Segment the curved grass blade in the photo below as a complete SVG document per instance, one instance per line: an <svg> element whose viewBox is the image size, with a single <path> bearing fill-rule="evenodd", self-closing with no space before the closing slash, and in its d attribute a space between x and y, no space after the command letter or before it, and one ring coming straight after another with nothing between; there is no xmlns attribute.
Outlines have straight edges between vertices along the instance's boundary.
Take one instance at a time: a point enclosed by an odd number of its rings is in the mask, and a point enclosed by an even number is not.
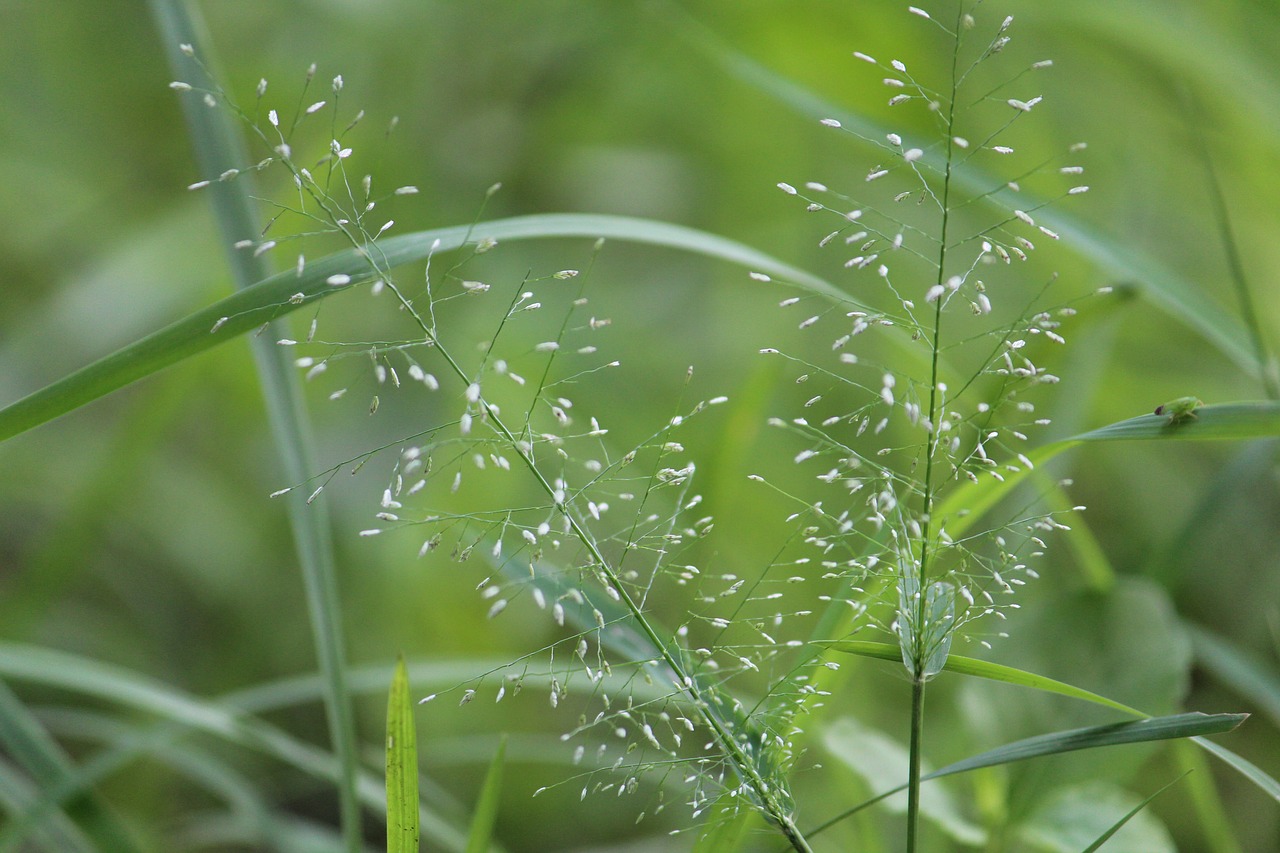
<svg viewBox="0 0 1280 853"><path fill-rule="evenodd" d="M418 767L415 726L407 672L403 656L399 654L391 682L387 708L386 739L386 791L387 853L419 853L419 816Z"/></svg>
<svg viewBox="0 0 1280 853"><path fill-rule="evenodd" d="M43 792L75 777L77 769L72 760L6 684L0 680L0 742L8 756L21 765ZM102 848L125 852L141 849L116 816L94 792L88 792L68 802L60 809L50 809L47 815L57 821L74 816L84 832Z"/></svg>
<svg viewBox="0 0 1280 853"><path fill-rule="evenodd" d="M340 764L336 782L339 804L339 823L348 853L359 853L362 843L361 814L355 782L360 763L353 708L345 682L345 646L327 501L307 501L298 493L284 497L303 580L313 644L326 685L325 708L329 734ZM313 473L313 442L298 376L286 354L273 342L284 335L252 338L251 345L274 443L286 482L300 482ZM268 273L266 257L231 249L241 239L254 239L262 233L249 174L239 181L217 181L213 196L215 216L238 290L243 294ZM211 58L210 41L192 0L151 0L150 9L161 35L169 64L176 78L208 91L218 88L202 58ZM211 178L249 162L241 134L225 109L210 109L190 91L181 100L200 171Z"/></svg>
<svg viewBox="0 0 1280 853"><path fill-rule="evenodd" d="M113 391L314 302L373 277L369 262L352 248L309 263L300 277L291 271L273 275L121 349L0 410L0 442L74 410ZM605 238L674 248L735 263L843 301L849 301L835 285L734 241L690 228L631 217L585 214L542 214L422 231L377 242L380 263L392 266L425 259L432 253L453 250L480 239L515 240L563 238ZM339 275L351 278L347 285L331 286L327 280ZM265 346L277 349L265 338L258 338Z"/></svg>
<svg viewBox="0 0 1280 853"><path fill-rule="evenodd" d="M922 781L935 779L983 768L1081 750L1190 737L1217 755L1221 748L1203 739L1204 735L1231 732L1247 719L1247 714L1207 714L1193 712L1133 721L1067 730L1023 739L973 756L922 776ZM847 810L804 834L810 838L840 821L888 797L907 789L907 784L903 784ZM1234 758L1251 767L1248 763L1228 752Z"/></svg>
<svg viewBox="0 0 1280 853"><path fill-rule="evenodd" d="M329 753L305 743L227 703L196 698L133 671L59 651L20 644L0 643L0 677L67 690L154 715L178 729L204 732L230 744L261 753L319 779L337 783L341 769L337 760ZM45 799L57 802L81 790L87 790L141 752L136 744L129 744L94 758L95 768L83 768L67 789L45 792ZM463 834L433 811L420 810L421 827L443 850L462 851L466 843ZM358 773L356 793L364 807L380 812L385 808L385 781L367 772ZM0 830L0 839L7 839L16 828L11 824ZM311 683L322 683L317 676Z"/></svg>
<svg viewBox="0 0 1280 853"><path fill-rule="evenodd" d="M248 777L233 768L224 760L227 756L214 754L196 746L180 742L181 731L173 726L158 726L95 711L87 711L80 707L44 707L40 716L52 733L77 740L102 742L110 747L101 755L120 756L121 760L111 759L112 767L121 767L135 756L145 754L152 760L169 768L176 776L185 778L227 806L229 814L246 826L258 828L258 842L268 844L274 840L267 833L273 818L265 797ZM103 765L96 754L78 767L86 776L93 774Z"/></svg>
<svg viewBox="0 0 1280 853"><path fill-rule="evenodd" d="M1154 415L1138 416L1039 447L1026 455L1037 468L1062 452L1083 443L1097 441L1152 440L1202 441L1258 439L1280 436L1280 403L1265 400L1204 406L1195 410L1195 417L1171 425L1168 418ZM1004 479L982 478L977 483L965 482L949 493L936 510L938 517L947 519L947 529L951 535L958 536L967 530L1026 478L1030 471L1024 467L1021 471L1004 474Z"/></svg>
<svg viewBox="0 0 1280 853"><path fill-rule="evenodd" d="M62 811L56 811L36 830L37 836L29 845L32 850L54 851L58 853L93 853L98 849ZM0 755L0 814L12 815L30 809L31 804L39 800L42 794L39 788L33 784L28 776L10 765ZM0 849L9 850L14 845L2 845Z"/></svg>
<svg viewBox="0 0 1280 853"><path fill-rule="evenodd" d="M507 740L505 734L501 739L485 777L480 798L475 808L465 853L488 853L499 808Z"/></svg>
<svg viewBox="0 0 1280 853"><path fill-rule="evenodd" d="M1035 209L1037 221L1055 232L1106 271L1116 281L1132 285L1145 298L1196 331L1248 373L1258 375L1259 365L1247 331L1227 310L1206 296L1202 289L1173 270L1136 251L1111 235L1022 192L1016 204L1009 204L1006 209ZM688 15L682 14L682 22L677 31L730 75L776 99L781 104L816 123L824 119L838 119L842 129L869 144L879 146L892 129L881 125L861 114L841 108L729 46ZM1001 203L1010 193L1004 180L965 163L948 170L952 185L988 202ZM927 151L920 160L941 172L945 165L940 151Z"/></svg>
<svg viewBox="0 0 1280 853"><path fill-rule="evenodd" d="M1169 788L1184 778L1191 771L1187 771L1168 783L1145 799L1124 816L1083 851L1083 853L1095 853L1102 845L1119 831L1124 825Z"/></svg>
<svg viewBox="0 0 1280 853"><path fill-rule="evenodd" d="M943 671L974 676L1058 694L1090 702L1139 717L1147 717L1143 712L1086 690L1016 668L958 655L949 655L943 667ZM819 644L837 651L888 661L900 661L901 654L897 645L868 641L837 641Z"/></svg>
<svg viewBox="0 0 1280 853"><path fill-rule="evenodd" d="M1201 738L1192 738L1197 744L1217 757L1235 769L1247 778L1274 800L1280 804L1280 783L1260 768L1237 754L1215 743Z"/></svg>

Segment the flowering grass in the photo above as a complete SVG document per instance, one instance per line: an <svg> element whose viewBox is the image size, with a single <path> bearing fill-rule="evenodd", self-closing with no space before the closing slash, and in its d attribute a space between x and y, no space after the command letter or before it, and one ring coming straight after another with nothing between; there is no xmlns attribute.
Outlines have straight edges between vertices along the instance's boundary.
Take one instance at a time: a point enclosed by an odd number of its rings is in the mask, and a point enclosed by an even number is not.
<svg viewBox="0 0 1280 853"><path fill-rule="evenodd" d="M811 239L834 258L835 284L723 239L650 221L592 216L485 220L499 186L477 199L474 223L400 235L396 222L421 194L409 183L384 190L362 159L375 144L363 114L346 107L344 78L305 73L301 94L261 82L246 107L195 64L171 86L188 106L200 145L227 133L210 116L233 117L261 150L203 164L191 192L213 194L243 290L0 412L0 434L7 438L222 341L250 333L259 352L283 463L272 499L291 505L336 757L331 762L254 717L285 702L286 684L206 703L135 677L29 648L9 648L6 676L57 685L160 714L178 729L206 730L337 784L343 847L359 848L361 805L381 810L355 748L351 682L323 501L354 473L380 495L348 537L362 548L418 554L415 570L441 590L465 577L486 633L522 649L497 661L397 675L392 727L406 744L405 682L413 684L424 744L465 711L495 731L550 711L565 772L543 774L536 798L627 801L641 825L698 837L699 850L736 850L749 838L794 849L929 849L999 843L1100 845L1116 833L1167 847L1161 826L1113 784L1112 746L1227 732L1241 715L1164 714L983 657L1054 640L1056 627L1021 614L1053 546L1081 548L1071 484L1041 470L1054 454L1079 443L1138 438L1172 441L1275 436L1275 405L1188 405L1077 434L1053 431L1071 386L1059 387L1059 351L1111 292L1057 279L1053 266L1075 230L1057 209L1084 201L1084 148L1042 153L1028 127L1052 108L1036 87L1050 62L1006 65L1014 23L977 3L903 9L925 51L948 56L951 74L864 48L850 57L850 86L884 88L894 130L826 113L819 122L866 165L826 183L783 175L780 191L819 223ZM606 263L619 239L674 246L744 264L743 286L777 295L777 331L749 345L779 390L767 403L772 432L730 491L761 510L743 520L723 511L722 460L706 450L754 408L740 389L706 387L698 365L664 374L617 356L646 331L608 308ZM42 831L55 846L76 832L62 805L138 752L125 739L110 760L78 772L17 700L5 702L12 749L52 769L3 840ZM1019 813L1020 777L987 777L981 794L930 780L1088 749L1087 760ZM1076 726L1067 712L1003 723L986 694L998 681L1108 709ZM327 418L359 412L358 449L314 463L297 409L302 384ZM1131 588L1115 622L1064 604L1059 622L1163 636L1160 610ZM555 262L507 260L516 238L595 237ZM425 835L459 848L462 834L434 811L443 794L424 785ZM501 777L491 772L472 829L472 845L486 846ZM1210 748L1270 793L1275 782L1216 745ZM659 384L661 404L632 405L626 389ZM405 756L387 752L397 791L409 791ZM203 61L195 40L173 39L178 56ZM1151 789L1180 777L1161 768L1143 774ZM413 805L400 797L395 824L408 827ZM263 213L251 228L226 211ZM661 341L680 353L697 341ZM889 668L910 688L894 693ZM951 688L961 674L982 686Z"/></svg>

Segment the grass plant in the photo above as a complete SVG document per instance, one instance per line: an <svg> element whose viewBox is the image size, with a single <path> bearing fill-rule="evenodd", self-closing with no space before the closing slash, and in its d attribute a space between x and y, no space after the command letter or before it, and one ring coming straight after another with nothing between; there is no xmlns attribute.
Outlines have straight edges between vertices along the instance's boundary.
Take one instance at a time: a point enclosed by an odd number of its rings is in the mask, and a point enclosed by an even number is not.
<svg viewBox="0 0 1280 853"><path fill-rule="evenodd" d="M941 65L856 50L849 61L853 85L882 87L893 128L834 109L689 29L711 56L844 137L862 166L852 188L787 176L776 187L815 222L838 276L819 276L723 237L651 220L579 213L486 219L500 185L478 198L472 222L398 235L395 217L420 194L413 184L383 189L364 159L381 134L347 104L343 76L319 84L314 65L287 95L263 79L249 104L222 87L198 20L184 3L154 0L197 152L199 178L188 189L211 196L238 291L0 410L0 442L230 339L251 339L280 465L272 501L287 503L320 674L207 700L131 671L30 644L4 644L0 676L159 720L132 726L109 714L36 714L0 683L0 797L12 818L0 831L0 849L146 849L101 797L100 782L144 754L164 754L233 806L188 835L188 846L300 844L305 837L214 751L188 743L193 732L255 752L334 786L338 809L321 849L366 850L365 810L386 816L388 850L417 850L420 834L447 850L521 849L499 827L509 743L498 744L471 817L419 771L418 751L462 713L550 706L566 771L539 786L534 797L630 802L638 824L658 826L701 853L749 850L1097 849L1121 843L1173 849L1147 806L1181 786L1194 787L1199 819L1219 850L1239 847L1220 811L1195 755L1180 750L1181 769L1146 764L1135 797L1116 785L1133 744L1196 743L1278 801L1280 785L1259 767L1205 737L1235 730L1247 714L1176 712L988 659L1028 631L1032 642L1053 642L1053 629L1019 612L1059 540L1093 560L1091 590L1112 592L1122 619L1062 606L1063 618L1164 637L1148 590L1120 584L1071 497L1075 484L1050 473L1053 459L1072 447L1124 441L1185 442L1274 438L1280 431L1278 402L1204 403L1191 396L1101 428L1060 430L1048 412L1071 409L1058 364L1076 325L1117 296L1058 278L1062 245L1143 282L1150 299L1192 323L1274 395L1274 363L1215 178L1217 210L1247 328L1176 279L1155 284L1154 266L1062 211L1087 199L1084 144L1045 154L1029 126L1053 107L1038 94L1049 60L1010 65L1015 23L980 0L900 7L923 54L947 56ZM612 354L644 331L599 307L603 262L621 241L673 248L742 266L742 285L778 295L777 336L750 344L776 386L764 454L734 486L774 521L762 532L715 506L705 435L728 436L738 396L703 385L696 365L663 377ZM515 657L356 671L349 663L327 498L349 474L376 480L379 497L355 539L362 546L416 551L420 572L467 577L492 633L529 641ZM303 397L334 413L353 403L367 418L357 450L317 463ZM355 693L383 691L389 677L385 796L358 747ZM1196 630L1197 653L1269 708L1276 691L1263 664ZM314 747L261 717L316 697L326 708L329 750ZM506 261L520 241L577 238L568 263ZM78 766L45 727L99 732L108 747ZM1003 728L985 690L1029 693L1027 720ZM618 405L619 387L666 386L663 407ZM1032 759L1063 769L1065 782L1040 789L1021 770ZM1149 662L1132 643L1117 668ZM736 538L768 543L741 554Z"/></svg>

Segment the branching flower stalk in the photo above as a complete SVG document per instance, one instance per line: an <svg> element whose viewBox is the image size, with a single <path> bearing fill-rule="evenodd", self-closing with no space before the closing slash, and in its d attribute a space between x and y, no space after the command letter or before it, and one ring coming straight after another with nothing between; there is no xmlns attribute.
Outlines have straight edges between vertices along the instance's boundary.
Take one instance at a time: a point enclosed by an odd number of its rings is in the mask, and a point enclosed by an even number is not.
<svg viewBox="0 0 1280 853"><path fill-rule="evenodd" d="M280 133L280 140L273 140L221 91L219 95L276 154L276 159L287 168L297 189L315 204L324 225L340 235L367 261L370 275L359 279L342 277L330 283L336 288L350 287L364 280L376 281L390 293L422 337L419 343L437 351L454 377L474 396L474 404L505 445L516 454L538 488L551 502L568 529L589 555L591 564L608 595L622 605L635 627L643 634L668 671L674 688L684 697L711 733L717 749L727 758L748 796L768 819L775 824L794 850L811 853L811 848L796 824L783 789L766 779L703 690L695 673L689 668L682 651L656 629L641 603L636 600L595 538L570 509L572 498L550 481L538 465L532 442L522 440L478 388L475 381L441 339L433 317L430 323L397 284L378 256L376 241L386 229L386 225L374 235L364 229L358 216L344 216L308 170L297 165L274 110L269 115L270 124ZM331 148L329 180L333 177L332 165L347 158L351 152L334 139ZM335 94L341 86L335 79Z"/></svg>
<svg viewBox="0 0 1280 853"><path fill-rule="evenodd" d="M852 271L874 270L887 289L891 307L878 308L862 294L849 300L852 328L845 326L831 345L849 371L881 370L882 385L877 395L873 383L770 348L761 353L781 354L807 369L798 382L820 375L845 397L852 389L871 393L873 401L810 424L809 417L774 421L809 443L796 462L827 456L836 464L817 479L845 486L851 496L870 486L865 513L859 521L856 502L837 516L833 532L813 539L831 567L830 553L838 546L852 550L842 589L853 609L854 632L859 619L894 636L912 688L909 744L906 849L919 847L920 792L927 683L944 669L954 638L969 639L961 628L1019 605L996 603L992 593L1009 595L1035 573L1025 561L1043 552L1039 533L1063 527L1051 514L1036 515L954 541L937 513L944 490L963 481L1031 467L1030 459L1007 444L1027 440L1027 427L1047 425L1048 419L1032 417L1034 403L1017 398L1023 391L1058 380L1031 360L1031 339L1064 344L1053 311L1035 307L1056 275L1009 321L991 324L993 285L1001 267L1026 260L1036 247L1029 237L1059 237L1033 220L1039 204L1018 204L1023 182L1050 172L1073 177L1084 170L1049 160L1023 170L1017 178L959 200L953 199L953 177L971 158L1015 155L1002 135L1042 100L1000 97L1001 89L1052 63L1041 61L991 87L978 99L960 101L978 66L1007 47L1012 18L1005 18L976 56L965 48L964 34L978 26L972 14L979 4L956 0L953 25L943 24L926 10L912 5L906 11L944 33L951 49L950 80L938 92L925 85L897 58L885 64L860 51L853 56L885 72L891 107L914 102L927 105L938 139L915 148L898 133L872 139L832 118L821 123L852 135L889 156L890 163L872 166L865 180L897 183L899 214L832 191L821 183L779 184L780 189L807 202L807 211L833 213L843 221L819 246L851 245L858 253L843 264ZM866 354L849 352L852 340L873 329L905 328L911 340L893 339L895 348L927 347L927 367L911 372L876 366ZM856 440L893 430L897 413L923 435L918 443L879 439L880 450L865 450ZM932 310L919 314L914 299L896 284L892 269L930 280L924 299ZM985 339L995 344L963 371L951 359L953 352L973 362L967 348ZM1005 217L981 225L976 202L1005 211ZM967 301L974 319L943 318L948 309ZM825 311L800 322L799 329L811 329L830 314ZM960 122L974 125L975 143L958 132ZM1006 451L1017 462L997 463L989 451ZM830 519L832 511L818 503L811 508L820 519ZM880 458L900 458L911 452L907 465L891 466ZM1087 186L1071 186L1057 198L1086 193ZM817 411L825 396L819 393L804 404ZM1075 313L1068 303L1057 308L1060 318ZM1031 547L1009 546L1016 525L1018 539ZM969 111L994 111L994 115L968 117ZM803 300L794 297L779 304L785 308ZM1003 416L1013 409L1021 422Z"/></svg>

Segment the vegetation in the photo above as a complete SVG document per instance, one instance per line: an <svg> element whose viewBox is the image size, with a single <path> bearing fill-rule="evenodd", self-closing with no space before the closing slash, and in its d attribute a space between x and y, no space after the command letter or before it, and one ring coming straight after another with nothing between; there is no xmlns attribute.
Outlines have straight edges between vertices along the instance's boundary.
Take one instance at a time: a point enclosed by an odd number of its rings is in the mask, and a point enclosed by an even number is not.
<svg viewBox="0 0 1280 853"><path fill-rule="evenodd" d="M1263 38L1280 17L1245 4L1208 22L1150 24L1139 1L1058 10L1031 3L853 4L721 13L715 6L511 4L502 11L392 3L305 15L230 9L151 0L152 32L122 19L108 55L65 47L80 18L32 15L8 70L48 69L45 95L6 157L23 201L2 256L17 287L3 297L9 381L0 418L7 530L0 660L0 849L416 849L544 849L849 850L1248 850L1274 847L1280 832L1274 744L1280 693L1272 540L1280 384L1270 342L1266 172L1254 164L1277 137L1264 115L1217 97L1223 82L1277 73ZM61 77L142 54L91 99Z"/></svg>

